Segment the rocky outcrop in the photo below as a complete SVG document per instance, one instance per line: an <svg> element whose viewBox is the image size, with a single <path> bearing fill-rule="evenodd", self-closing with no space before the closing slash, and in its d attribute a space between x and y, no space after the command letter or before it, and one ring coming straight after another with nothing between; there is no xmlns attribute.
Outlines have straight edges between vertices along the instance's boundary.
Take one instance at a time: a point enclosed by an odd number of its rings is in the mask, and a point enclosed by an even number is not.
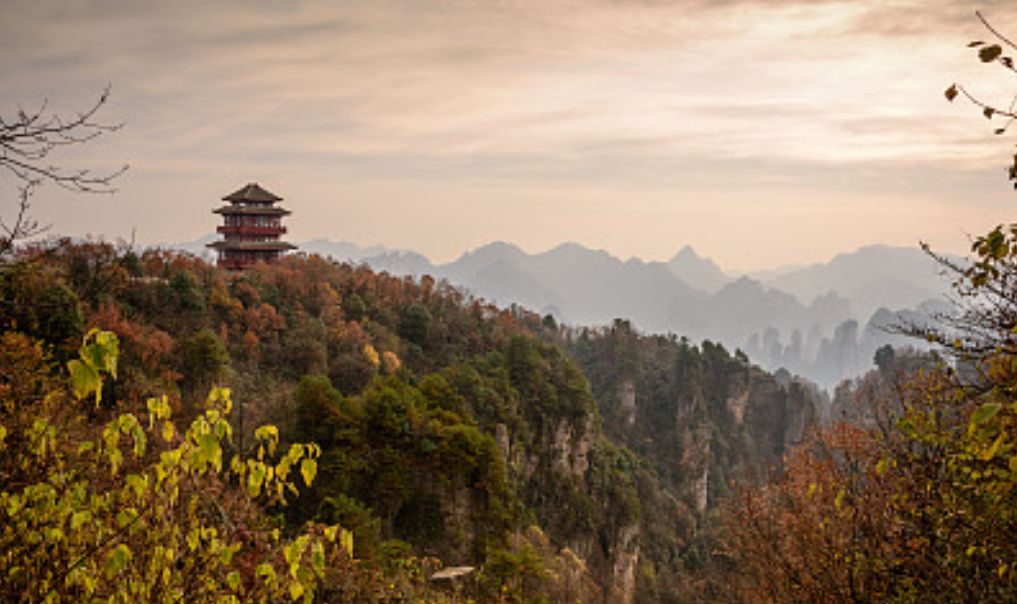
<svg viewBox="0 0 1017 604"><path fill-rule="evenodd" d="M636 585L636 572L639 565L640 555L640 529L638 524L620 529L611 551L613 561L612 568L612 582L605 601L613 603L630 604L635 601Z"/></svg>
<svg viewBox="0 0 1017 604"><path fill-rule="evenodd" d="M574 422L563 419L556 426L550 448L554 455L555 468L564 474L580 479L586 472L589 467L589 455L595 435L594 419L592 415L579 422Z"/></svg>
<svg viewBox="0 0 1017 604"><path fill-rule="evenodd" d="M734 418L736 423L740 425L744 420L745 411L749 401L749 390L745 389L739 394L727 397L726 406L728 411Z"/></svg>
<svg viewBox="0 0 1017 604"><path fill-rule="evenodd" d="M708 426L699 426L692 429L686 429L682 436L682 457L681 462L682 470L688 478L682 490L697 512L701 514L705 512L709 503L709 496L708 489L711 460L711 436Z"/></svg>

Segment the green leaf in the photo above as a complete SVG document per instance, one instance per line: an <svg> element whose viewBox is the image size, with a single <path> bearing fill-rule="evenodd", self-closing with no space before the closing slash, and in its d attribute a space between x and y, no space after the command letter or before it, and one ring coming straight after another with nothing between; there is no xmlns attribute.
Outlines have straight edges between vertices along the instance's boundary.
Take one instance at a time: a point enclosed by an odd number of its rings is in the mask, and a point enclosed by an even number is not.
<svg viewBox="0 0 1017 604"><path fill-rule="evenodd" d="M89 521L91 515L89 511L85 510L81 511L75 512L71 515L70 527L72 531L76 531L87 522Z"/></svg>
<svg viewBox="0 0 1017 604"><path fill-rule="evenodd" d="M970 419L970 423L973 425L979 425L993 418L998 413L1001 408L1000 403L985 403L973 412Z"/></svg>
<svg viewBox="0 0 1017 604"><path fill-rule="evenodd" d="M122 543L118 545L107 555L105 563L105 572L107 577L111 578L123 570L127 565L131 558L131 554L130 550L126 544Z"/></svg>
<svg viewBox="0 0 1017 604"><path fill-rule="evenodd" d="M301 535L299 537L284 548L284 557L287 563L291 565L295 565L305 550L309 539L308 535Z"/></svg>
<svg viewBox="0 0 1017 604"><path fill-rule="evenodd" d="M101 379L97 371L92 367L79 360L70 360L67 365L70 373L72 389L76 398L80 400L95 392L97 404L101 401Z"/></svg>
<svg viewBox="0 0 1017 604"><path fill-rule="evenodd" d="M240 574L236 571L231 571L227 576L226 580L227 584L231 589L235 591L239 589L241 583L241 579Z"/></svg>
<svg viewBox="0 0 1017 604"><path fill-rule="evenodd" d="M995 45L986 46L980 49L978 54L981 61L984 62L991 62L997 59L1002 54L1002 49L999 45Z"/></svg>
<svg viewBox="0 0 1017 604"><path fill-rule="evenodd" d="M1006 439L1006 432L1001 432L989 448L979 454L979 458L984 461L989 461L996 455Z"/></svg>
<svg viewBox="0 0 1017 604"><path fill-rule="evenodd" d="M312 547L311 561L312 567L316 574L320 577L324 575L325 559L323 544L319 541L315 541Z"/></svg>

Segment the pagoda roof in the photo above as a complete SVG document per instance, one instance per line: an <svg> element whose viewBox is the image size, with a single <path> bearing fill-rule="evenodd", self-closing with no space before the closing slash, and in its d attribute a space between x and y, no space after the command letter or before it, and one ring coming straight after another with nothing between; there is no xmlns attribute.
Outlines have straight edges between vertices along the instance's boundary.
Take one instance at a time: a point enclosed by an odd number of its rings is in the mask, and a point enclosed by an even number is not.
<svg viewBox="0 0 1017 604"><path fill-rule="evenodd" d="M290 211L280 207L226 205L212 210L213 213L225 215L230 214L261 215L276 215L281 216L290 215Z"/></svg>
<svg viewBox="0 0 1017 604"><path fill-rule="evenodd" d="M282 198L266 190L256 183L249 183L240 189L222 198L224 201L237 202L272 203L283 200Z"/></svg>
<svg viewBox="0 0 1017 604"><path fill-rule="evenodd" d="M215 249L244 250L256 251L260 250L267 251L281 251L297 249L297 246L287 242L275 240L273 241L249 241L221 240L207 244L207 247Z"/></svg>

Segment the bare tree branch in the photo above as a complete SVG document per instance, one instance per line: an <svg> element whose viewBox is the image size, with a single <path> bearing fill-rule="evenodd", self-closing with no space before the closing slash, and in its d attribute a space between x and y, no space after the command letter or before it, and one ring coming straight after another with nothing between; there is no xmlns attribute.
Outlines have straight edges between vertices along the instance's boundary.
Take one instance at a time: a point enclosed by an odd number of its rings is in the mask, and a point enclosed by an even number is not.
<svg viewBox="0 0 1017 604"><path fill-rule="evenodd" d="M84 110L69 117L49 112L47 100L42 101L37 109L29 111L19 107L12 116L0 115L0 166L17 181L18 199L13 218L7 221L0 217L0 260L12 254L18 242L44 232L46 228L31 217L30 200L35 188L48 182L70 191L80 193L101 193L108 194L117 192L113 182L129 168L125 165L111 172L97 172L87 169L67 169L50 160L51 154L65 147L85 144L105 134L119 130L123 124L108 124L97 119L97 114L108 101L111 88L107 86L97 100Z"/></svg>
<svg viewBox="0 0 1017 604"><path fill-rule="evenodd" d="M48 226L39 223L31 217L30 212L31 205L30 200L35 184L29 183L19 188L18 203L13 222L9 224L0 217L0 259L13 253L16 242L36 236L48 230Z"/></svg>
<svg viewBox="0 0 1017 604"><path fill-rule="evenodd" d="M976 15L986 29L1002 42L1014 49L1017 50L1017 45L1012 41L1003 35L994 28L990 24L980 11L976 11Z"/></svg>

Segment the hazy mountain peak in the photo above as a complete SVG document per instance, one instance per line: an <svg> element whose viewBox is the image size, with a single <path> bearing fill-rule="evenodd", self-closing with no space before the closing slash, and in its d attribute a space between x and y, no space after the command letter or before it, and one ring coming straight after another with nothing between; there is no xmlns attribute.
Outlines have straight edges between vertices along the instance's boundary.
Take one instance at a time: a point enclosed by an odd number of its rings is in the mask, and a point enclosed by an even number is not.
<svg viewBox="0 0 1017 604"><path fill-rule="evenodd" d="M527 254L515 244L499 240L488 243L462 254L457 262L469 257L476 257L496 259L515 258L521 257Z"/></svg>
<svg viewBox="0 0 1017 604"><path fill-rule="evenodd" d="M691 245L684 245L671 259L667 264L672 273L695 288L707 293L713 293L717 291L731 280L713 261L698 254Z"/></svg>
<svg viewBox="0 0 1017 604"><path fill-rule="evenodd" d="M470 250L464 253L450 265L469 270L477 270L489 264L500 261L514 263L527 256L525 252L514 244L503 241L495 241Z"/></svg>
<svg viewBox="0 0 1017 604"><path fill-rule="evenodd" d="M592 249L576 242L565 242L558 245L544 253L538 255L553 256L584 256L586 255L604 257L613 257L607 251L600 249Z"/></svg>
<svg viewBox="0 0 1017 604"><path fill-rule="evenodd" d="M490 266L500 263L507 265L516 265L524 261L527 255L524 251L514 244L503 241L496 241L481 246L462 254L457 260L443 266L444 272L455 281L468 285L476 275Z"/></svg>
<svg viewBox="0 0 1017 604"><path fill-rule="evenodd" d="M695 250L692 245L686 244L672 257L671 261L690 259L699 261L704 259Z"/></svg>
<svg viewBox="0 0 1017 604"><path fill-rule="evenodd" d="M936 263L917 247L895 246L877 244L864 246L852 251L836 255L829 262L814 264L767 280L767 285L793 294L805 303L833 289L852 301L851 308L861 316L868 316L882 305L894 308L910 308L923 301L935 297L948 289L948 283L939 275Z"/></svg>

